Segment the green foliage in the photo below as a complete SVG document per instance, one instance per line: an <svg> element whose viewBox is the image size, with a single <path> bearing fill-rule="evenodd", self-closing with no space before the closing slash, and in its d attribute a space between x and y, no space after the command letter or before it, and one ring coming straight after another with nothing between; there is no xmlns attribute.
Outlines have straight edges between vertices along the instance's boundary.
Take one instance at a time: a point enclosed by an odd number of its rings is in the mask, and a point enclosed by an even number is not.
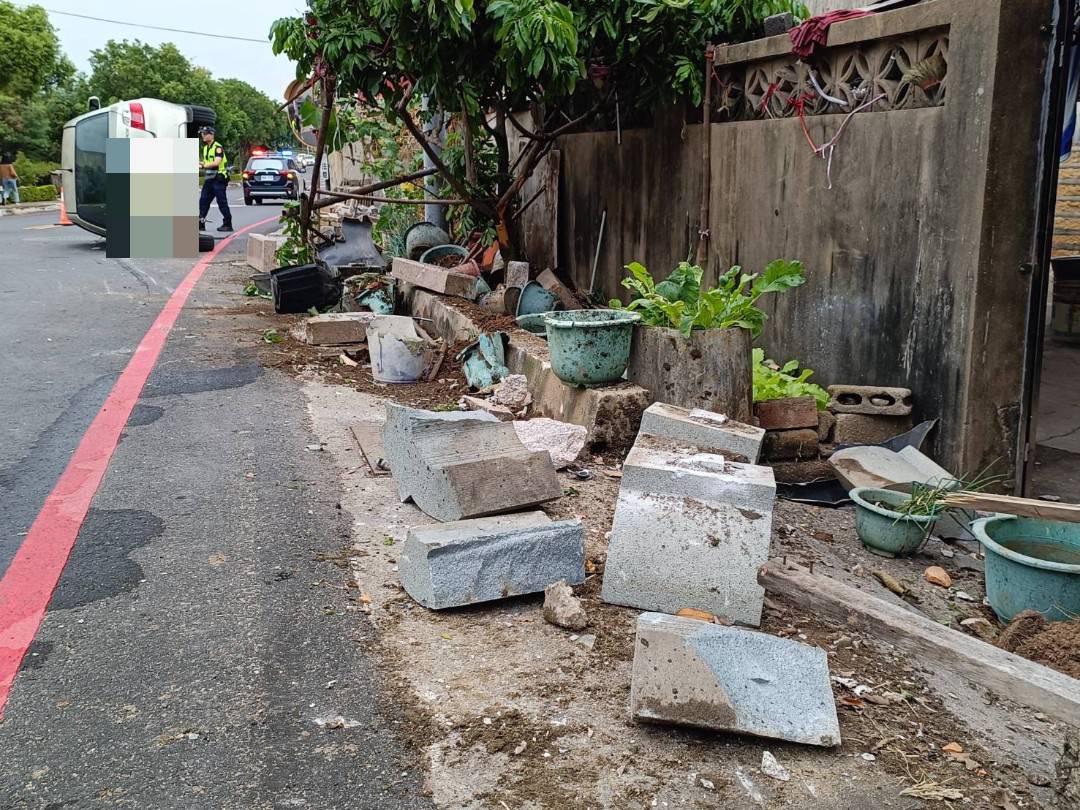
<svg viewBox="0 0 1080 810"><path fill-rule="evenodd" d="M215 108L217 115L217 133L219 140L231 150L231 159L241 166L253 145L265 145L274 148L287 144L291 138L286 116L276 111L277 105L268 96L247 83L237 79L224 79L217 82L218 99Z"/></svg>
<svg viewBox="0 0 1080 810"><path fill-rule="evenodd" d="M314 261L315 252L311 246L304 241L300 221L300 203L295 201L288 201L283 204L281 216L279 220L286 240L276 252L275 257L280 267L308 264Z"/></svg>
<svg viewBox="0 0 1080 810"><path fill-rule="evenodd" d="M754 348L752 353L753 361L753 401L764 401L790 397L813 396L819 410L825 409L829 400L829 396L826 390L808 380L813 373L811 369L802 369L797 376L793 375L799 368L798 360L790 360L782 366L765 358L763 349Z"/></svg>
<svg viewBox="0 0 1080 810"><path fill-rule="evenodd" d="M684 261L663 281L657 284L644 266L636 261L626 266L630 276L622 281L622 285L639 296L624 306L617 298L610 301L610 307L640 312L644 325L677 328L687 337L695 329L730 328L735 327L748 329L755 338L763 330L766 314L755 305L762 294L786 291L805 282L802 264L797 261L777 259L768 264L762 274L744 274L739 266L734 266L724 273L713 288L701 290L702 268Z"/></svg>
<svg viewBox="0 0 1080 810"><path fill-rule="evenodd" d="M380 111L387 123L427 119L408 105L426 99L426 110L444 112L468 121L478 172L474 183L467 179L463 159L440 169L445 182L468 201L472 212L457 223L458 232L489 226L497 219L508 228L522 185L550 148L554 135L583 125L597 112L613 108L616 96L623 115L681 99L698 105L703 91L705 44L748 37L758 32L765 15L790 8L804 15L806 11L793 0L420 0L310 0L304 15L279 19L270 28L274 51L296 62L298 78L333 74L339 97L356 98ZM510 121L513 111L542 111L542 120L533 121L527 159L513 163L509 143L520 136ZM335 118L330 135L340 141L340 126ZM314 122L314 104L304 117Z"/></svg>
<svg viewBox="0 0 1080 810"><path fill-rule="evenodd" d="M4 0L0 0L0 29L3 33L3 44L0 48L0 93L26 100L47 86L61 84L75 73L71 63L61 54L57 37L44 9L36 4L22 8Z"/></svg>
<svg viewBox="0 0 1080 810"><path fill-rule="evenodd" d="M20 179L20 183L24 183L28 186L43 185L51 185L51 172L60 168L60 164L56 162L32 160L22 153L18 152L14 163L15 169Z"/></svg>
<svg viewBox="0 0 1080 810"><path fill-rule="evenodd" d="M29 186L20 186L19 190L21 202L46 202L58 200L58 194L56 188L51 185Z"/></svg>

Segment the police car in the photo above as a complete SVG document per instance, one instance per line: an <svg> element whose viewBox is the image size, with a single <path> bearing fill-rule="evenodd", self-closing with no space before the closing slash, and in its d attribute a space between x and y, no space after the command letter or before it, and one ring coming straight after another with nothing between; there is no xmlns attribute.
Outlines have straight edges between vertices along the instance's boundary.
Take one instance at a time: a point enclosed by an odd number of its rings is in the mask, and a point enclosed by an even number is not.
<svg viewBox="0 0 1080 810"><path fill-rule="evenodd" d="M244 169L242 179L245 205L260 204L267 199L298 200L300 194L307 192L307 183L303 169L291 152L272 152L256 148L252 153Z"/></svg>

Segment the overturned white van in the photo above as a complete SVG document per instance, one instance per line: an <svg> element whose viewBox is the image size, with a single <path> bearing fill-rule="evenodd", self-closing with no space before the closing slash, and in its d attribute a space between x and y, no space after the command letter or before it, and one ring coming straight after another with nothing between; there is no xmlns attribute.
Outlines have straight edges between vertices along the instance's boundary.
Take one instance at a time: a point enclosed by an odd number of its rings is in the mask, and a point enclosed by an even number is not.
<svg viewBox="0 0 1080 810"><path fill-rule="evenodd" d="M67 122L63 131L62 145L63 195L69 216L74 223L95 234L105 235L106 143L108 138L197 138L199 127L215 124L216 114L211 108L195 105L183 105L150 98L141 98L94 109Z"/></svg>

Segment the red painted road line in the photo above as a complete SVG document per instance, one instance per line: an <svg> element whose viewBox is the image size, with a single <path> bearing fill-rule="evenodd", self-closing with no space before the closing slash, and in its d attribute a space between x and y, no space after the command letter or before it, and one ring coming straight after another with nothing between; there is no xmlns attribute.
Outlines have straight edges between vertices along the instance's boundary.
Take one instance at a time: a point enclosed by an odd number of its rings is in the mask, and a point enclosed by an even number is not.
<svg viewBox="0 0 1080 810"><path fill-rule="evenodd" d="M271 217L243 228L217 244L214 249L199 260L175 290L143 338L83 437L0 581L0 721L20 664L40 625L93 499L104 476L121 434L165 343L191 292L213 259L237 236L276 219Z"/></svg>

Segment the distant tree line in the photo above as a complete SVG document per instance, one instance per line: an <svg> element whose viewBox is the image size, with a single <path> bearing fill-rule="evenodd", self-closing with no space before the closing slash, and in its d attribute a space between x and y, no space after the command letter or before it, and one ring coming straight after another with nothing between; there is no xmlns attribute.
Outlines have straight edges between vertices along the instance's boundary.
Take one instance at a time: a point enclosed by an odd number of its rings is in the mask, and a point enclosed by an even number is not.
<svg viewBox="0 0 1080 810"><path fill-rule="evenodd" d="M139 41L109 41L91 53L89 75L77 71L63 51L45 10L41 6L18 7L6 0L0 0L0 30L4 31L4 45L0 50L0 152L20 153L23 167L41 162L42 170L59 161L63 123L87 110L87 98L98 95L103 106L122 100L151 97L173 102L206 105L216 110L219 140L228 145L235 162L254 144L281 145L291 138L285 113L276 113L276 103L258 89L239 79L215 79L206 69L192 64L173 43L152 46Z"/></svg>

